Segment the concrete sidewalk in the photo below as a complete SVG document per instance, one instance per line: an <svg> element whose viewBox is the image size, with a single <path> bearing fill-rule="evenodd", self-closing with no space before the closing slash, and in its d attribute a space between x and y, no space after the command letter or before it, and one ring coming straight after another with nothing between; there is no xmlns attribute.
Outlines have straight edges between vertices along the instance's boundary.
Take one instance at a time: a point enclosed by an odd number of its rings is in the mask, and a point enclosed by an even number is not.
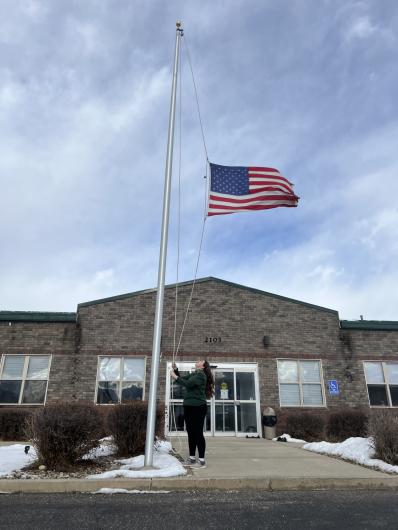
<svg viewBox="0 0 398 530"><path fill-rule="evenodd" d="M116 488L148 490L175 490L220 489L236 490L243 489L259 489L271 491L292 490L345 489L398 489L398 477L333 458L306 451L296 444L266 441L262 439L214 438L207 440L207 469L192 469L192 474L184 477L144 479L112 479L100 480L72 479L15 480L0 479L0 492L93 492L103 488ZM180 440L175 440L173 444L176 450L180 450ZM187 441L181 440L183 451Z"/></svg>
<svg viewBox="0 0 398 530"><path fill-rule="evenodd" d="M259 483L263 480L269 482L269 489L275 490L314 489L323 489L383 487L398 488L398 477L350 463L339 459L318 454L302 449L302 444L277 442L262 439L212 438L207 445L207 455L208 467L202 470L193 468L194 477L204 479L223 480L235 478L245 482L251 481Z"/></svg>

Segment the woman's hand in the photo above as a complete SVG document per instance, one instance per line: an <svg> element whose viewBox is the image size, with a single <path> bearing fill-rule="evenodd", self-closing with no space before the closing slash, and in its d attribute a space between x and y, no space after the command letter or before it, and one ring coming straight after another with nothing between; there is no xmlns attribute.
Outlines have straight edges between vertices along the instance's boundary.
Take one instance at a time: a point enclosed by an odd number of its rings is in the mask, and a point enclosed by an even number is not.
<svg viewBox="0 0 398 530"><path fill-rule="evenodd" d="M178 369L176 364L174 361L172 364L172 368L170 373L172 378L175 380L179 377Z"/></svg>

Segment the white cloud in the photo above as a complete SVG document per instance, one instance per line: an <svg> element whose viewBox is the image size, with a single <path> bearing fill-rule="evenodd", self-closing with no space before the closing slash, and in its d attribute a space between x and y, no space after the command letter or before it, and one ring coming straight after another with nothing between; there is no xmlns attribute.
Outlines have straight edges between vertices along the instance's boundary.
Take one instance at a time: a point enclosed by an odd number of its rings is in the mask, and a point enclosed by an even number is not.
<svg viewBox="0 0 398 530"><path fill-rule="evenodd" d="M388 21L383 25L379 23L374 23L369 14L365 14L364 6L359 6L361 14L354 13L346 29L345 36L347 41L363 40L372 39L379 38L390 44L394 43L396 39L396 35L390 26L391 21Z"/></svg>
<svg viewBox="0 0 398 530"><path fill-rule="evenodd" d="M343 2L337 11L333 2L283 3L267 2L219 4L209 1L167 3L121 0L116 10L113 1L91 2L5 1L1 3L0 54L0 177L2 181L0 309L74 310L79 302L150 287L156 283L174 24L179 15L183 18L195 70L210 155L218 163L269 163L281 168L295 183L302 202L295 212L277 211L209 221L199 276L213 275L340 310L346 317L398 318L392 301L396 293L397 224L396 103L396 67L388 46L352 59L347 46L340 47L341 27L351 39L371 51L375 36L388 37L396 22L386 7L371 10L367 2ZM183 81L183 228L180 279L192 279L199 236L203 199L203 151L187 64ZM169 252L168 281L175 281L175 198L174 194Z"/></svg>
<svg viewBox="0 0 398 530"><path fill-rule="evenodd" d="M286 246L282 243L277 250L253 253L230 265L221 255L219 264L213 264L216 270L224 271L223 278L275 293L338 310L342 318L359 318L360 313L369 319L398 319L397 301L398 297L398 210L396 206L398 165L395 154L398 131L397 126L388 126L347 145L337 144L332 148L318 153L316 164L325 167L328 159L334 159L335 177L325 182L321 194L317 183L307 200L312 216L319 213L312 203L317 202L319 207L324 209L317 222L305 222L307 239L291 240L286 236ZM302 202L298 207L297 213L304 207ZM296 222L301 223L304 219L300 217ZM264 217L257 222L267 222ZM245 237L249 237L246 230Z"/></svg>
<svg viewBox="0 0 398 530"><path fill-rule="evenodd" d="M372 24L370 20L369 16L362 16L353 21L353 22L349 28L347 34L348 39L356 38L363 39L367 38L371 36L378 31L378 27Z"/></svg>
<svg viewBox="0 0 398 530"><path fill-rule="evenodd" d="M390 254L390 258L394 257L398 260L398 209L390 208L377 212L365 219L361 219L354 228L358 233L358 236L363 244L368 246L372 251L377 249L378 246L385 249Z"/></svg>

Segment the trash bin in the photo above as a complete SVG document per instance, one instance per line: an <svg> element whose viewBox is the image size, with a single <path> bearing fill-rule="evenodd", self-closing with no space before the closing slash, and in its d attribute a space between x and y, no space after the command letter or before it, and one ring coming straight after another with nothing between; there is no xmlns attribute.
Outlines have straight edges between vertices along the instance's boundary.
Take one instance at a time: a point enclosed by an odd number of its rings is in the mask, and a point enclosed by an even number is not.
<svg viewBox="0 0 398 530"><path fill-rule="evenodd" d="M275 412L271 407L267 407L263 412L262 422L264 427L264 437L269 440L271 440L276 437L276 428L277 418Z"/></svg>

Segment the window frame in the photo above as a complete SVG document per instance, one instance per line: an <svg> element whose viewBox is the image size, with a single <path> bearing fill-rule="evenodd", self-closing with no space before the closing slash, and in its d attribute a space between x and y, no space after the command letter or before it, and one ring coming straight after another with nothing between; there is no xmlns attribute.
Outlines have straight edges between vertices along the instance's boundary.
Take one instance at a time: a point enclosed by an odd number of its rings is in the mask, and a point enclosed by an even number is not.
<svg viewBox="0 0 398 530"><path fill-rule="evenodd" d="M102 406L112 406L116 405L121 404L121 392L122 388L121 383L123 383L124 363L125 362L121 363L120 370L120 378L116 381L118 384L118 401L115 403L97 403L98 391L98 387L101 380L99 379L100 363L100 359L104 358L108 358L123 359L140 359L144 360L144 374L143 381L135 380L127 380L124 382L138 382L143 384L143 392L142 397L140 401L144 401L145 399L146 368L147 362L147 356L121 355L99 355L97 359L96 383L95 390L94 401L95 405Z"/></svg>
<svg viewBox="0 0 398 530"><path fill-rule="evenodd" d="M324 380L322 363L322 359L308 359L286 358L277 358L277 372L278 384L279 404L281 408L313 408L318 409L323 408L327 408L325 388L324 387ZM280 388L281 384L292 384L299 385L300 404L296 405L283 405L281 402L281 392ZM298 378L297 382L286 383L280 382L279 375L279 363L284 361L297 362L297 368ZM303 384L313 385L317 385L321 387L322 400L322 404L318 405L311 405L303 404L303 393L302 388ZM320 382L303 382L301 378L300 362L317 362L319 365Z"/></svg>
<svg viewBox="0 0 398 530"><path fill-rule="evenodd" d="M1 354L0 363L0 381L4 380L21 381L21 386L18 399L18 403L8 403L4 402L0 403L0 406L26 406L30 407L35 406L42 406L46 405L48 389L53 355L45 353L37 354L32 354L28 353L26 354L21 352L21 353L10 354L6 353ZM48 372L46 382L46 388L45 390L44 401L40 403L24 403L21 401L22 399L26 381L31 381L38 380L42 381L45 379L37 379L27 378L27 376L29 365L29 361L31 357L49 357L48 368ZM6 357L24 357L24 363L21 378L15 379L2 379L2 376L4 368Z"/></svg>
<svg viewBox="0 0 398 530"><path fill-rule="evenodd" d="M391 397L390 386L398 386L398 384L396 385L390 384L387 377L388 373L386 366L388 364L394 364L398 365L398 362L393 360L386 361L378 360L363 360L363 368L367 393L368 398L369 408L384 409L392 408L394 409L398 409L398 405L392 405L392 401ZM379 386L383 385L386 389L386 393L389 404L387 405L371 405L370 400L368 386L373 386ZM365 363L377 363L382 365L382 370L384 381L383 383L368 383L367 378Z"/></svg>

